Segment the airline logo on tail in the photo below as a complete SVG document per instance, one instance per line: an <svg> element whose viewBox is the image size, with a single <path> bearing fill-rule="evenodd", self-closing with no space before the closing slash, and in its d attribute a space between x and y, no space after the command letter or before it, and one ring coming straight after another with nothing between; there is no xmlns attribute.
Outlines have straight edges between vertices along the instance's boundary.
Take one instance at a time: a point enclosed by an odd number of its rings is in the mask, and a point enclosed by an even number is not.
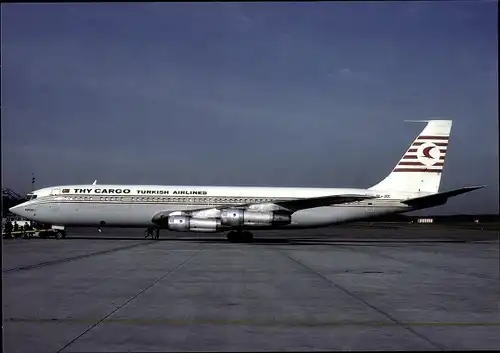
<svg viewBox="0 0 500 353"><path fill-rule="evenodd" d="M444 161L447 149L449 136L429 136L419 136L410 147L396 167L395 167L394 172L428 172L441 173L443 169Z"/></svg>

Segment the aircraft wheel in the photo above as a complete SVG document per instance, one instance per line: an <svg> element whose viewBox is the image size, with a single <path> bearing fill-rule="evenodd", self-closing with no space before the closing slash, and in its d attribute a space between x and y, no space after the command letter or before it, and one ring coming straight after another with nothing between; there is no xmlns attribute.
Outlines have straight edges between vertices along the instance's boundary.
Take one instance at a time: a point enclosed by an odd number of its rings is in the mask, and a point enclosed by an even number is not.
<svg viewBox="0 0 500 353"><path fill-rule="evenodd" d="M241 237L243 241L247 242L251 242L253 239L253 234L251 232L247 231L244 231L241 233Z"/></svg>
<svg viewBox="0 0 500 353"><path fill-rule="evenodd" d="M231 231L226 235L227 239L231 242L236 242L237 240L237 232L233 231Z"/></svg>
<svg viewBox="0 0 500 353"><path fill-rule="evenodd" d="M56 231L55 233L55 237L56 239L60 239L64 237L64 235L62 231Z"/></svg>
<svg viewBox="0 0 500 353"><path fill-rule="evenodd" d="M236 231L230 231L227 235L227 239L231 242L236 243L245 242L249 242L253 240L253 234L247 231L240 231L242 232Z"/></svg>

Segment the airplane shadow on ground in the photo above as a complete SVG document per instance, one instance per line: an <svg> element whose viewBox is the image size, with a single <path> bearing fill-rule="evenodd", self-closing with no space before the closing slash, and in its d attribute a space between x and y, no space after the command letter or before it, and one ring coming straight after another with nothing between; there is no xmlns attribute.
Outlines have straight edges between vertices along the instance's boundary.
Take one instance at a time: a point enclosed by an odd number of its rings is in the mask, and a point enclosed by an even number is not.
<svg viewBox="0 0 500 353"><path fill-rule="evenodd" d="M314 246L323 245L332 246L346 244L351 244L364 245L368 246L373 244L410 243L467 243L475 240L459 239L441 239L437 240L431 239L370 239L336 239L331 237L327 238L273 238L269 237L263 238L255 238L251 241L243 242L230 242L224 238L173 238L147 239L140 237L99 237L77 236L68 236L65 240L79 239L82 240L127 240L131 241L146 240L153 242L177 242L200 243L211 244L266 245L280 244L305 246L309 245Z"/></svg>
<svg viewBox="0 0 500 353"><path fill-rule="evenodd" d="M353 239L349 240L345 239L341 240L329 239L328 240L322 239L294 239L272 238L256 238L248 242L236 242L232 243L225 239L160 239L160 241L184 241L204 243L220 243L240 245L268 245L281 244L303 246L316 246L320 245L325 246L336 246L346 244L354 244L362 246L368 246L385 244L406 243L420 243L439 242L443 243L458 242L464 243L468 240L438 240L440 241L432 240L401 240L397 239L385 240L379 240Z"/></svg>

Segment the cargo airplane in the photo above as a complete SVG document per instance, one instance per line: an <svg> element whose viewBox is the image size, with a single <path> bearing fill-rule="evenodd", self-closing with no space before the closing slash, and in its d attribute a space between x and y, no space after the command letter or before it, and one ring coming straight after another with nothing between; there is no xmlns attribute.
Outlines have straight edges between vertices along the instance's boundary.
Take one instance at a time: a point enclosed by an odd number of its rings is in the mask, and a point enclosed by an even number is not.
<svg viewBox="0 0 500 353"><path fill-rule="evenodd" d="M425 127L407 150L389 175L377 184L366 189L350 188L230 187L206 186L120 185L73 185L57 186L40 189L28 194L28 201L9 209L13 213L32 220L57 226L63 231L68 226L132 228L136 227L162 229L184 232L228 232L227 237L230 241L252 240L251 230L311 228L325 227L341 223L357 221L394 213L402 213L442 205L451 197L478 189L485 186L471 186L443 192L438 192L452 125L452 120L427 120Z"/></svg>

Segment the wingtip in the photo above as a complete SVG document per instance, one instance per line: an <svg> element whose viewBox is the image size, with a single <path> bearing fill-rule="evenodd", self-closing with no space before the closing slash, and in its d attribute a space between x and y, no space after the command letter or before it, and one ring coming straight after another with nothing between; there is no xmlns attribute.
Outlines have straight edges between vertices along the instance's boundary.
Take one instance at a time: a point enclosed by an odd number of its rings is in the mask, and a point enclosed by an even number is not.
<svg viewBox="0 0 500 353"><path fill-rule="evenodd" d="M479 185L477 186L470 186L469 188L474 190L484 188L488 185Z"/></svg>
<svg viewBox="0 0 500 353"><path fill-rule="evenodd" d="M452 119L446 118L434 117L436 118L417 120L404 120L404 122L417 123L436 123L441 122L452 123L453 121Z"/></svg>
<svg viewBox="0 0 500 353"><path fill-rule="evenodd" d="M468 186L462 187L465 189L478 189L486 187L486 185L470 185L472 186Z"/></svg>

